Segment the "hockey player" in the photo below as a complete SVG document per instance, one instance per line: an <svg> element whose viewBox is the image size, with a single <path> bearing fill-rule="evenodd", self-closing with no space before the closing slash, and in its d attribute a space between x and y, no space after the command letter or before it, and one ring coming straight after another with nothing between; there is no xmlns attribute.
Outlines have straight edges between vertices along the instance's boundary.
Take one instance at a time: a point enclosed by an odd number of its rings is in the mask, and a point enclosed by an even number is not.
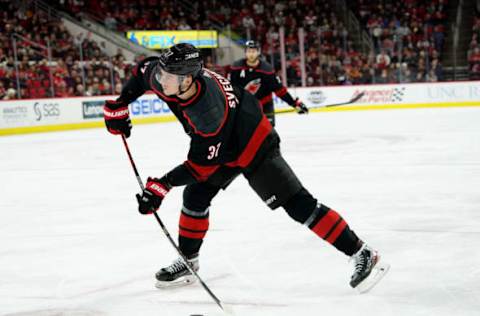
<svg viewBox="0 0 480 316"><path fill-rule="evenodd" d="M250 39L245 46L245 58L239 60L229 67L229 78L232 84L243 88L255 96L259 101L270 123L275 127L275 121L274 106L272 96L273 92L284 101L291 106L300 114L308 114L308 109L303 102L298 99L294 99L283 85L279 77L275 75L275 72L272 66L264 60L260 59L261 51L259 43Z"/></svg>
<svg viewBox="0 0 480 316"><path fill-rule="evenodd" d="M263 113L256 98L244 89L232 86L229 80L214 72L202 68L200 52L191 44L176 44L159 57L149 57L138 64L118 99L114 101L105 101L104 116L107 129L110 133L130 136L132 126L129 116L128 105L148 90L153 90L168 106L178 119L191 139L187 160L159 178L149 177L142 193L136 195L140 214L150 214L157 211L168 192L178 186L185 186L179 222L179 247L194 270L199 270L199 251L209 226L210 203L220 190L225 188L241 173L248 181L250 186L271 209L282 207L292 219L304 225L320 237L354 260L355 268L349 284L364 291L370 289L386 271L387 267L379 262L380 258L377 252L358 238L345 221L337 212L318 202L302 185L281 154L278 135ZM182 259L178 258L173 264L156 272L157 288L188 283L195 281Z"/></svg>

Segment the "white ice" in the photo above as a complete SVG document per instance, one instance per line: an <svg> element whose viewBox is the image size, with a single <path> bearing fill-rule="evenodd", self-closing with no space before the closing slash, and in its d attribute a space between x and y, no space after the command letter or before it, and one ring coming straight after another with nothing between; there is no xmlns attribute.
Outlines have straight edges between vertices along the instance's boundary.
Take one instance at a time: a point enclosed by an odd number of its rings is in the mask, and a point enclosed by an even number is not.
<svg viewBox="0 0 480 316"><path fill-rule="evenodd" d="M480 315L480 107L466 108L313 113L307 116L279 115L277 128L282 138L283 154L303 183L319 200L340 212L360 237L379 250L392 267L388 275L369 294L359 295L348 284L352 269L347 257L289 218L282 209L270 211L241 178L216 197L211 208L211 227L202 249L200 274L215 294L239 315L349 315L445 315ZM220 310L199 285L172 290L159 290L154 287L154 273L177 257L152 216L142 216L137 213L134 195L139 189L120 139L101 129L0 137L0 315L82 316L99 315L221 315ZM184 160L189 142L178 123L135 126L129 144L142 177L159 176ZM167 197L159 213L169 229L176 237L182 189L177 187Z"/></svg>

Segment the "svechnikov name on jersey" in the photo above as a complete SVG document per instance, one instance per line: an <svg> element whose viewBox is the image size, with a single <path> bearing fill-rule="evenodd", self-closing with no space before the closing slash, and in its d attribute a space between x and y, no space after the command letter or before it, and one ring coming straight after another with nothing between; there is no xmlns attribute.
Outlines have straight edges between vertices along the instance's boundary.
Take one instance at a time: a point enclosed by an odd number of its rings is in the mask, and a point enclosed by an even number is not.
<svg viewBox="0 0 480 316"><path fill-rule="evenodd" d="M204 69L204 75L206 75L210 77L214 77L214 80L215 78L217 82L219 82L222 87L224 92L225 92L228 102L230 108L234 108L238 105L239 101L237 97L234 93L234 90L232 85L230 81L221 75L207 69Z"/></svg>

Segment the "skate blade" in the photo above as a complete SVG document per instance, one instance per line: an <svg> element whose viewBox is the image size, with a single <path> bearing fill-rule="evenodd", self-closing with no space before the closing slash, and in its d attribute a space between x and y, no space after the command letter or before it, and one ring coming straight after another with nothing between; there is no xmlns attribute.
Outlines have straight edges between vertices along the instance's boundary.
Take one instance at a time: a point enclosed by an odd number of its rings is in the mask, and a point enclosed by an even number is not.
<svg viewBox="0 0 480 316"><path fill-rule="evenodd" d="M369 292L385 275L389 270L390 268L390 264L381 262L378 262L373 268L369 276L356 286L356 290L361 294L363 294Z"/></svg>
<svg viewBox="0 0 480 316"><path fill-rule="evenodd" d="M157 281L155 285L156 288L163 289L174 288L186 286L195 283L196 279L193 275L188 275L186 276L180 277L179 279L172 281Z"/></svg>

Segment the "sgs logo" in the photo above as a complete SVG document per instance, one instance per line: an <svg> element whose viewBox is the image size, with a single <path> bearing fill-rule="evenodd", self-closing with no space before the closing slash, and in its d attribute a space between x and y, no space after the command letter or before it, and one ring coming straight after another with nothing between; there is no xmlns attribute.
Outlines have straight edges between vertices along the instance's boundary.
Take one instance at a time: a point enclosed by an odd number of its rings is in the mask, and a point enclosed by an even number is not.
<svg viewBox="0 0 480 316"><path fill-rule="evenodd" d="M57 103L44 103L36 102L34 105L34 109L36 117L36 121L39 121L45 118L58 118L60 115L60 111L59 104Z"/></svg>

